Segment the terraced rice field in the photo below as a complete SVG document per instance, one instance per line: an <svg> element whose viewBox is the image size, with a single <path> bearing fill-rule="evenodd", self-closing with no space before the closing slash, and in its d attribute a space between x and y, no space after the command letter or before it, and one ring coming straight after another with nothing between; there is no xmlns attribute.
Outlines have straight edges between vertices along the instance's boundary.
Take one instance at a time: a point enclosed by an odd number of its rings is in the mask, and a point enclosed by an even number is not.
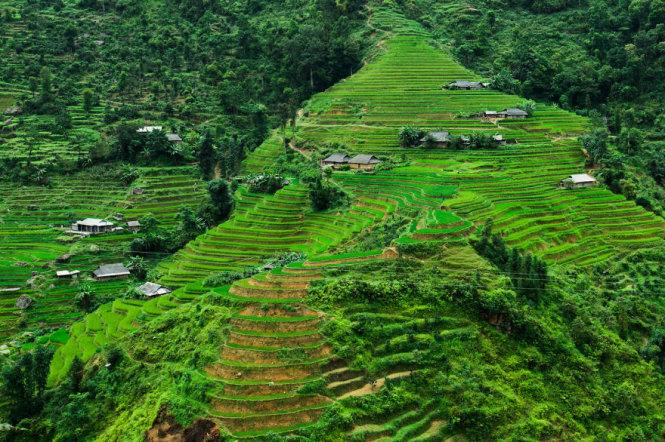
<svg viewBox="0 0 665 442"><path fill-rule="evenodd" d="M450 222L435 223L430 213L416 220L412 227L412 236L401 241L437 240L442 241L460 240L489 218L493 218L496 230L501 231L508 244L538 255L549 261L582 265L596 264L633 249L661 244L665 225L662 219L603 188L564 190L557 188L558 181L571 174L584 172L584 156L577 138L587 127L587 119L541 103L532 118L521 120L489 120L478 117L459 117L516 106L522 98L488 89L469 91L441 89L446 84L457 79L478 80L477 76L463 68L429 42L426 32L416 24L380 7L371 17L375 28L394 30L381 45L385 50L356 74L311 99L299 123L298 138L315 146L330 142L343 142L351 153L368 153L384 158L402 154L412 161L410 165L372 175L338 172L334 176L336 181L359 196L388 204L390 209L411 208L450 211L457 217ZM473 150L401 148L396 133L407 123L428 130L447 130L455 134L468 134L473 131L490 132L518 142L492 150ZM264 156L276 151L263 147L260 165L270 161ZM248 162L245 167L251 169L260 163Z"/></svg>
<svg viewBox="0 0 665 442"><path fill-rule="evenodd" d="M16 331L19 309L14 305L19 295L27 295L37 301L26 313L29 325L38 324L49 327L67 325L82 316L74 304L74 297L79 288L69 280L56 280L55 270L81 270L85 279L100 264L126 260L121 250L136 236L130 232L86 238L74 243L63 241L64 233L72 220L93 217L112 219L113 214L123 213L123 221L115 221L118 226L152 213L164 226L169 227L175 224L174 216L183 204L198 207L206 191L203 183L189 174L187 168L164 168L159 169L145 169L135 185L144 188L143 195L131 195L131 187L122 186L114 179L92 179L86 175L56 179L50 187L0 184L0 238L0 337L9 335ZM118 283L93 283L92 287L97 295L123 293L127 287L127 281ZM67 263L55 264L55 258L70 251L75 256ZM33 277L33 272L39 272L33 288L25 282Z"/></svg>

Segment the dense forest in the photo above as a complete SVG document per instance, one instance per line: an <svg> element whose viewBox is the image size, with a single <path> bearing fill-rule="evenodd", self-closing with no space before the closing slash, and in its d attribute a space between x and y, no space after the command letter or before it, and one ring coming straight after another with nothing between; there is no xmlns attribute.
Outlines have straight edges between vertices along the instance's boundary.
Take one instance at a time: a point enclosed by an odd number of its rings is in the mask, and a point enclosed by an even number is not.
<svg viewBox="0 0 665 442"><path fill-rule="evenodd" d="M13 441L200 441L252 439L272 441L459 440L657 440L665 438L665 279L665 83L665 5L657 0L523 0L519 1L355 0L159 0L0 0L0 200L0 440ZM106 233L80 235L73 225L97 216L117 227ZM487 119L484 111L523 109L524 119ZM583 171L594 176L594 186L574 188L567 177ZM107 265L126 267L127 275L107 280L95 273ZM477 80L475 91L447 87L453 80Z"/></svg>

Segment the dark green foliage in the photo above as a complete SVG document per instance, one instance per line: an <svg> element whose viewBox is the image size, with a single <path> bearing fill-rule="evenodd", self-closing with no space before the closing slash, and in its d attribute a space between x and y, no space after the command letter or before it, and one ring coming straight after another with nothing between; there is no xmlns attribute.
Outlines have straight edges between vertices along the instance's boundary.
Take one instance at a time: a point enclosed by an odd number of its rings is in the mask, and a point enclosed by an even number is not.
<svg viewBox="0 0 665 442"><path fill-rule="evenodd" d="M548 278L547 265L544 261L530 254L522 255L517 249L506 246L500 233L492 233L493 224L491 219L488 219L482 229L480 238L472 243L476 251L482 256L486 258L511 277L513 285L518 293L527 297L534 302L540 302L542 293L546 287Z"/></svg>
<svg viewBox="0 0 665 442"><path fill-rule="evenodd" d="M342 189L336 185L328 181L324 181L317 177L315 181L309 185L309 196L313 210L318 211L331 209L347 203L348 201L348 197Z"/></svg>
<svg viewBox="0 0 665 442"><path fill-rule="evenodd" d="M202 177L207 180L212 177L217 160L215 147L214 146L214 141L209 130L207 130L200 136L197 154L197 158Z"/></svg>
<svg viewBox="0 0 665 442"><path fill-rule="evenodd" d="M0 385L0 395L6 402L4 407L8 421L13 424L18 424L22 419L39 414L44 404L46 384L50 362L53 352L51 348L44 346L38 346L34 351L25 353L16 360L5 364L2 369L2 381Z"/></svg>
<svg viewBox="0 0 665 442"><path fill-rule="evenodd" d="M273 194L284 186L285 180L283 177L275 173L268 171L266 171L259 174L255 174L249 175L246 179L249 184L249 190L253 193L264 193Z"/></svg>
<svg viewBox="0 0 665 442"><path fill-rule="evenodd" d="M425 136L425 131L417 127L408 125L401 128L398 133L398 137L400 141L401 147L413 147L418 143L421 138Z"/></svg>

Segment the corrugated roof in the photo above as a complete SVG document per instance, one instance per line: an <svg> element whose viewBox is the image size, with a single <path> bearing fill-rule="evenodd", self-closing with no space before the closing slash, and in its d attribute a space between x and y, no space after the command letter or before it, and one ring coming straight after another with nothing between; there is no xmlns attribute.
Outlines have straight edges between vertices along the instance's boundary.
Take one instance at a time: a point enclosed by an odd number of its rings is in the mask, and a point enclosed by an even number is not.
<svg viewBox="0 0 665 442"><path fill-rule="evenodd" d="M501 113L504 113L508 115L515 116L528 116L527 112L521 109L517 108L508 108L503 110Z"/></svg>
<svg viewBox="0 0 665 442"><path fill-rule="evenodd" d="M334 153L322 161L324 162L343 163L344 163L348 162L351 157L345 154L341 153Z"/></svg>
<svg viewBox="0 0 665 442"><path fill-rule="evenodd" d="M94 218L87 218L81 221L77 221L76 224L86 225L91 226L111 226L115 224L113 223L102 219Z"/></svg>
<svg viewBox="0 0 665 442"><path fill-rule="evenodd" d="M596 182L597 180L593 177L587 174L574 174L567 177L570 179L576 184L581 183L592 182Z"/></svg>
<svg viewBox="0 0 665 442"><path fill-rule="evenodd" d="M138 221L131 221L127 222L128 227L140 227L140 222Z"/></svg>
<svg viewBox="0 0 665 442"><path fill-rule="evenodd" d="M159 284L150 282L147 282L142 285L136 288L141 292L147 297L151 297L158 296L166 294L171 293L171 290Z"/></svg>
<svg viewBox="0 0 665 442"><path fill-rule="evenodd" d="M431 135L433 138L435 142L445 142L449 141L450 135L450 133L446 131L435 131L431 132L427 132L429 133L426 135ZM424 137L420 139L420 143L425 141L425 137Z"/></svg>
<svg viewBox="0 0 665 442"><path fill-rule="evenodd" d="M481 86L483 85L479 82L464 80L455 80L449 84L449 86L466 87L477 86Z"/></svg>
<svg viewBox="0 0 665 442"><path fill-rule="evenodd" d="M382 162L375 157L375 156L367 154L360 154L358 155L357 155L353 158L349 160L349 163L358 164L377 164Z"/></svg>
<svg viewBox="0 0 665 442"><path fill-rule="evenodd" d="M168 140L169 141L173 142L182 141L182 139L179 135L175 134L168 134L166 135Z"/></svg>
<svg viewBox="0 0 665 442"><path fill-rule="evenodd" d="M130 271L121 263L116 263L114 264L101 265L92 273L96 277L101 277L116 276L129 275Z"/></svg>

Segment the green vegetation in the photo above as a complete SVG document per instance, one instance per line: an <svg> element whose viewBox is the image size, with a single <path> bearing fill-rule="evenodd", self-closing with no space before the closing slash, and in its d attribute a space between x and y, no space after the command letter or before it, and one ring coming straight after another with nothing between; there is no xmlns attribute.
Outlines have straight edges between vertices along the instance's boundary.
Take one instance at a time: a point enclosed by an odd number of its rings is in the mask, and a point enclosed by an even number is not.
<svg viewBox="0 0 665 442"><path fill-rule="evenodd" d="M664 237L660 116L652 119L661 91L652 84L661 68L637 63L660 61L659 5L537 3L499 4L422 1L193 2L0 1L0 51L7 61L0 69L0 194L0 426L3 440L82 440L235 439L327 441L348 440L654 440L662 438L665 373ZM92 278L97 265L123 263L132 275L124 279ZM77 233L74 222L95 217L114 224L108 233ZM587 173L599 178L598 186L578 187L568 176ZM323 168L321 160L336 152L359 160ZM443 87L456 80L477 82L468 87Z"/></svg>

